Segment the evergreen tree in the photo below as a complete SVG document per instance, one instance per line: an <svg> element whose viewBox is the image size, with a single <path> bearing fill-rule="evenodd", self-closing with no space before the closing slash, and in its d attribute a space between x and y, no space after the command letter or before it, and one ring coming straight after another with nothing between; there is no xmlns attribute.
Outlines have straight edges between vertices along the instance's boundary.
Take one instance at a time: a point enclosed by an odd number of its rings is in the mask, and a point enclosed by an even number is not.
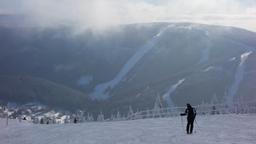
<svg viewBox="0 0 256 144"><path fill-rule="evenodd" d="M119 111L117 111L116 120L121 120L121 116Z"/></svg>
<svg viewBox="0 0 256 144"><path fill-rule="evenodd" d="M44 124L44 118L41 118L40 120L40 124Z"/></svg>
<svg viewBox="0 0 256 144"><path fill-rule="evenodd" d="M70 120L70 117L66 115L64 119L64 123L70 123L69 118Z"/></svg>
<svg viewBox="0 0 256 144"><path fill-rule="evenodd" d="M115 117L114 114L111 114L111 118L109 118L113 121L117 119Z"/></svg>
<svg viewBox="0 0 256 144"><path fill-rule="evenodd" d="M127 116L127 118L132 119L133 114L134 114L133 110L131 106L129 106L129 110Z"/></svg>
<svg viewBox="0 0 256 144"><path fill-rule="evenodd" d="M155 102L153 112L153 117L161 117L161 108L163 107L160 96L158 95Z"/></svg>
<svg viewBox="0 0 256 144"><path fill-rule="evenodd" d="M139 110L137 108L137 111L136 111L134 119L141 119L142 117L142 116Z"/></svg>
<svg viewBox="0 0 256 144"><path fill-rule="evenodd" d="M88 112L87 115L87 121L94 121L94 118L92 114L91 116Z"/></svg>
<svg viewBox="0 0 256 144"><path fill-rule="evenodd" d="M102 112L101 111L97 118L97 121L104 121L104 116Z"/></svg>
<svg viewBox="0 0 256 144"><path fill-rule="evenodd" d="M151 116L149 108L146 112L146 118L150 118Z"/></svg>

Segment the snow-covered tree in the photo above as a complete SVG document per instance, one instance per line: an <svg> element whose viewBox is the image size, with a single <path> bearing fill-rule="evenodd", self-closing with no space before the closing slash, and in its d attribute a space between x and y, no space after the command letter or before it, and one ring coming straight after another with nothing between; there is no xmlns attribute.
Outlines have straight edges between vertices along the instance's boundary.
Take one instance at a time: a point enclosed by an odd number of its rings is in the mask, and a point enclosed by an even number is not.
<svg viewBox="0 0 256 144"><path fill-rule="evenodd" d="M113 115L112 113L110 118L112 121L116 120L114 113Z"/></svg>
<svg viewBox="0 0 256 144"><path fill-rule="evenodd" d="M218 109L216 105L219 103L218 100L217 96L215 93L211 99L211 106L212 110L211 108L211 114L215 115L213 114L219 114L219 111L216 109Z"/></svg>
<svg viewBox="0 0 256 144"><path fill-rule="evenodd" d="M160 96L161 95L158 95L154 104L153 115L153 117L161 117L161 109L163 106Z"/></svg>
<svg viewBox="0 0 256 144"><path fill-rule="evenodd" d="M79 122L84 122L86 118L85 119L84 112L85 111L79 110L76 112L76 118L77 118Z"/></svg>
<svg viewBox="0 0 256 144"><path fill-rule="evenodd" d="M87 113L87 121L94 121L94 119L92 115L89 114L91 113Z"/></svg>
<svg viewBox="0 0 256 144"><path fill-rule="evenodd" d="M42 117L40 120L40 124L44 124L45 122L45 118Z"/></svg>
<svg viewBox="0 0 256 144"><path fill-rule="evenodd" d="M146 118L150 118L152 116L149 109L147 109L146 112Z"/></svg>
<svg viewBox="0 0 256 144"><path fill-rule="evenodd" d="M97 118L97 121L104 121L104 116L102 112L101 111Z"/></svg>
<svg viewBox="0 0 256 144"><path fill-rule="evenodd" d="M137 119L141 119L142 117L142 116L139 110L137 108L136 114L135 112L135 117L133 118Z"/></svg>
<svg viewBox="0 0 256 144"><path fill-rule="evenodd" d="M117 111L116 118L116 120L121 120L121 115L119 111Z"/></svg>
<svg viewBox="0 0 256 144"><path fill-rule="evenodd" d="M39 119L40 118L36 117L33 119L33 123L38 124L39 124ZM20 123L21 121L21 117L18 117L19 121Z"/></svg>
<svg viewBox="0 0 256 144"><path fill-rule="evenodd" d="M129 106L129 110L127 116L127 118L131 118L132 117L134 113L132 108L133 107Z"/></svg>
<svg viewBox="0 0 256 144"><path fill-rule="evenodd" d="M211 99L211 104L214 105L219 104L219 101L216 94L214 94Z"/></svg>
<svg viewBox="0 0 256 144"><path fill-rule="evenodd" d="M64 123L70 123L70 116L66 115L64 119Z"/></svg>

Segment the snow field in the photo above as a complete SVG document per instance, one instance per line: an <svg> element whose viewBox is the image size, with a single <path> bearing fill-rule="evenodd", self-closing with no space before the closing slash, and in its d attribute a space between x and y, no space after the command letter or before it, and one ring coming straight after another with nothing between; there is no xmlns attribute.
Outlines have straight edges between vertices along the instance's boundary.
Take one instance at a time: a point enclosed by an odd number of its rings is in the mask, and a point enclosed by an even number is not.
<svg viewBox="0 0 256 144"><path fill-rule="evenodd" d="M194 125L195 129L194 134L188 136L185 132L186 117L183 117L183 125L182 125L181 117L135 120L114 122L95 122L75 124L53 125L37 125L25 122L20 123L15 120L10 120L8 126L6 126L6 120L2 119L0 121L0 144L189 144L256 144L256 127L255 123L256 115L239 115L231 114L229 115L221 115L197 116L196 122Z"/></svg>

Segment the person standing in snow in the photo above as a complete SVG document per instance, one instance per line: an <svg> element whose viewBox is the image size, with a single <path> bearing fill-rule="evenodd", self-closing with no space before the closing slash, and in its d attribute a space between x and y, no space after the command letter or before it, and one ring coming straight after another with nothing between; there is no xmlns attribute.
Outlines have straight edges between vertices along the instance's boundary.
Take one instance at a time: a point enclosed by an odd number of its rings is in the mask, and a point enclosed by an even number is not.
<svg viewBox="0 0 256 144"><path fill-rule="evenodd" d="M186 128L187 134L192 134L193 130L193 126L196 115L196 111L195 108L194 108L189 104L187 104L187 109L186 107L185 113L181 113L180 115L183 116L187 115L187 126Z"/></svg>

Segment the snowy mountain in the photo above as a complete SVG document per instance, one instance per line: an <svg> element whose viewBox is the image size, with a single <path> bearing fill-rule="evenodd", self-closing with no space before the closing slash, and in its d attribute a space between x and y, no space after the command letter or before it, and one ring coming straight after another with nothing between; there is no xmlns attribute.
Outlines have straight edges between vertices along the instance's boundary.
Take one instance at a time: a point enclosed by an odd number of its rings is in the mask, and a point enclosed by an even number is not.
<svg viewBox="0 0 256 144"><path fill-rule="evenodd" d="M6 119L0 119L0 129L1 127L0 135L1 143L8 144L18 144L23 143L30 144L34 143L41 144L78 144L82 143L91 144L154 144L184 144L188 143L197 144L224 144L222 143L253 144L256 142L256 134L255 115L239 115L231 114L229 115L219 115L203 116L197 117L197 122L195 125L195 132L191 135L185 134L185 120L179 117L155 119L149 119L128 121L112 122L104 122L100 123L98 122L78 124L52 125L43 125L27 123L26 121L19 122L16 120L10 120L8 126L6 126Z"/></svg>
<svg viewBox="0 0 256 144"><path fill-rule="evenodd" d="M256 60L256 33L233 27L216 26L188 23L150 23L146 24L135 24L118 26L98 33L90 30L76 33L69 27L42 29L23 27L0 27L0 66L2 70L0 74L0 100L4 102L13 102L20 103L37 102L54 107L67 109L80 108L93 113L101 111L109 113L118 111L127 112L130 105L136 109L152 108L157 96L161 97L162 103L166 106L181 106L188 102L195 104L215 102L220 103L231 103L235 101L248 101L256 99L254 86L256 82L255 74L256 70L255 64Z"/></svg>

